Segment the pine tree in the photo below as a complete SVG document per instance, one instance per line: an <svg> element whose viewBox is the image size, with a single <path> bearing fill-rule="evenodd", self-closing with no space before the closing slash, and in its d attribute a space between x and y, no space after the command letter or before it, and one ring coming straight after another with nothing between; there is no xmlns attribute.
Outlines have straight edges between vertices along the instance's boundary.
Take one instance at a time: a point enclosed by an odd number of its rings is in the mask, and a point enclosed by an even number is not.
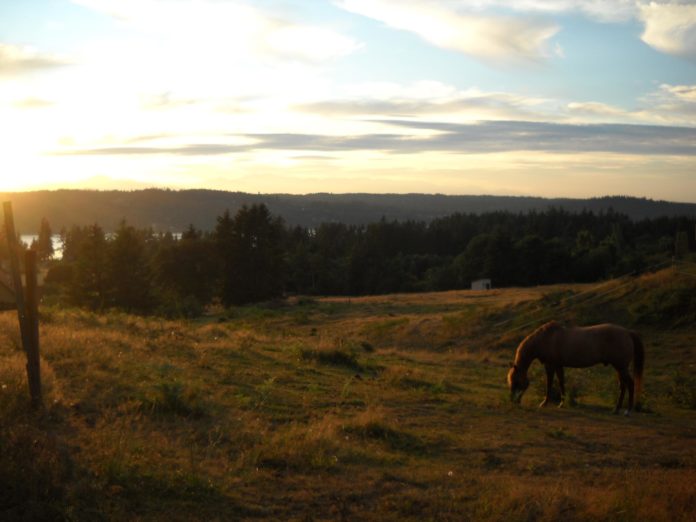
<svg viewBox="0 0 696 522"><path fill-rule="evenodd" d="M238 305L270 299L281 295L283 291L284 265L282 244L284 228L281 218L273 218L265 205L243 206L232 220L228 212L219 217L215 236L222 262L222 301L226 306Z"/></svg>
<svg viewBox="0 0 696 522"><path fill-rule="evenodd" d="M108 247L108 277L111 293L111 304L119 308L133 312L149 312L153 305L153 281L146 249L146 239L147 231L139 231L122 221Z"/></svg>
<svg viewBox="0 0 696 522"><path fill-rule="evenodd" d="M40 260L44 261L52 258L55 252L54 250L52 238L52 231L48 220L44 217L41 221L40 229L36 246L37 255Z"/></svg>
<svg viewBox="0 0 696 522"><path fill-rule="evenodd" d="M107 243L103 229L96 224L82 229L74 227L71 232L75 238L80 237L79 241L74 242L70 250L71 254L70 262L74 264L73 276L68 291L73 303L80 306L86 306L92 309L102 309L107 305L109 290L107 275Z"/></svg>

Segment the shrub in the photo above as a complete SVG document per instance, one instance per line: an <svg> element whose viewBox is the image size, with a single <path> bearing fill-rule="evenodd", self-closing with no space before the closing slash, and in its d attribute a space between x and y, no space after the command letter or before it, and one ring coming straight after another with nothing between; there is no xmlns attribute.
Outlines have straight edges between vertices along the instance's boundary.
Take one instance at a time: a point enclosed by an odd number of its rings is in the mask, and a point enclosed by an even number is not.
<svg viewBox="0 0 696 522"><path fill-rule="evenodd" d="M696 377L691 376L677 371L672 378L668 392L668 394L675 404L682 407L690 409L696 409Z"/></svg>
<svg viewBox="0 0 696 522"><path fill-rule="evenodd" d="M200 303L196 297L192 296L179 297L173 294L162 298L156 312L157 315L170 319L177 319L182 318L187 319L200 317L204 311L204 306Z"/></svg>
<svg viewBox="0 0 696 522"><path fill-rule="evenodd" d="M205 406L196 393L186 388L180 381L174 381L170 382L162 382L156 387L156 391L154 395L146 400L145 404L150 408L153 413L163 415L175 415L183 417L187 417L200 418L206 415L206 410Z"/></svg>
<svg viewBox="0 0 696 522"><path fill-rule="evenodd" d="M353 370L360 371L362 367L357 358L357 347L352 343L345 343L340 339L333 345L320 344L318 347L299 347L299 358L304 361L313 361L321 364L345 367Z"/></svg>
<svg viewBox="0 0 696 522"><path fill-rule="evenodd" d="M305 348L300 351L300 358L306 361L315 361L319 363L338 366L342 366L354 369L360 369L361 367L354 353L343 349L327 349Z"/></svg>

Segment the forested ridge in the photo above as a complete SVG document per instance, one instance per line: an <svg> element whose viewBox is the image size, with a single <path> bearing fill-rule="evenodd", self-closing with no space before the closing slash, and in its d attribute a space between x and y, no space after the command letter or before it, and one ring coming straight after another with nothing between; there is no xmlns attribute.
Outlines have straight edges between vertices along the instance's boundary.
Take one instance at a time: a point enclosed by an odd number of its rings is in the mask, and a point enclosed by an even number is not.
<svg viewBox="0 0 696 522"><path fill-rule="evenodd" d="M61 260L49 260L50 268L46 280L46 298L94 309L118 308L133 312L169 315L198 315L208 305L216 302L229 306L269 300L285 295L358 295L434 291L468 288L474 279L491 277L494 287L527 286L557 283L591 282L647 270L676 258L693 256L695 217L665 217L635 221L618 212L570 212L559 208L521 213L505 211L476 214L455 214L428 222L381 220L365 225L326 223L313 227L291 226L263 205L244 206L234 214L227 211L216 217L214 230L204 231L191 225L179 236L121 222L115 232L109 234L98 224L62 229L63 255ZM50 243L40 237L34 248L47 249ZM50 234L48 223L44 221L43 236ZM50 259L50 252L41 251L40 257Z"/></svg>
<svg viewBox="0 0 696 522"><path fill-rule="evenodd" d="M278 194L255 194L207 190L173 190L149 189L133 191L56 190L0 194L4 201L13 200L18 230L24 234L37 233L41 218L47 218L55 230L98 223L108 232L114 231L123 218L137 228L152 228L156 231L182 232L190 223L200 230L211 231L216 225L215 217L228 210L234 214L245 205L264 204L275 215L282 217L287 224L308 227L317 227L322 223L342 223L354 225L366 225L384 218L388 220L430 222L456 213L471 214L505 211L515 213L535 211L542 212L552 207L574 212L590 211L596 213L606 212L611 209L634 220L667 216L696 216L696 204L660 201L638 198L616 196L587 199L548 199L536 197L489 196L452 196L436 194L314 194L300 195Z"/></svg>

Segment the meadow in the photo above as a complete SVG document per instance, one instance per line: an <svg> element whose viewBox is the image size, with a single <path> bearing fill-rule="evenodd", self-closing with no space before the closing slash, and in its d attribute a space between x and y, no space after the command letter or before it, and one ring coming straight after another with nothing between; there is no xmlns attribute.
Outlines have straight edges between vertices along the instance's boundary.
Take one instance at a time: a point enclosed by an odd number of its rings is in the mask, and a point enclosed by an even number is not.
<svg viewBox="0 0 696 522"><path fill-rule="evenodd" d="M346 298L292 298L260 305L214 310L200 320L176 321L110 312L104 314L42 307L41 343L45 409L29 411L24 367L15 312L0 313L0 519L5 520L459 520L627 520L688 521L696 517L696 277L671 268L657 273L594 284ZM532 365L532 383L520 406L511 404L504 378L520 339L552 317L573 325L612 321L640 331L647 349L643 410L628 417L611 415L618 387L611 367L565 371L569 393L566 407L538 409L545 387L540 363Z"/></svg>

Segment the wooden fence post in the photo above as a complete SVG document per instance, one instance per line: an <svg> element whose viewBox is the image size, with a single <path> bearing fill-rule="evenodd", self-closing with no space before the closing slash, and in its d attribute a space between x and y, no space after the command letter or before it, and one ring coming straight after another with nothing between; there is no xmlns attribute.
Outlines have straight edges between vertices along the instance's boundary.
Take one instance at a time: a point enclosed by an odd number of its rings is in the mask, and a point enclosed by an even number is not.
<svg viewBox="0 0 696 522"><path fill-rule="evenodd" d="M37 408L42 404L39 364L38 302L36 260L35 251L32 256L28 254L26 259L27 279L27 288L32 284L31 297L33 304L27 305L23 289L18 255L19 245L17 239L11 202L4 202L3 206L5 222L5 227L9 251L10 265L22 341L27 358L27 374L32 407ZM29 283L31 274L33 281Z"/></svg>
<svg viewBox="0 0 696 522"><path fill-rule="evenodd" d="M32 407L39 408L42 404L42 394L40 372L39 329L38 302L39 302L37 278L37 252L31 249L26 252L25 259L26 294L25 307L26 305L26 319L28 330L28 337L29 343L26 347L27 363L27 373L31 399Z"/></svg>

